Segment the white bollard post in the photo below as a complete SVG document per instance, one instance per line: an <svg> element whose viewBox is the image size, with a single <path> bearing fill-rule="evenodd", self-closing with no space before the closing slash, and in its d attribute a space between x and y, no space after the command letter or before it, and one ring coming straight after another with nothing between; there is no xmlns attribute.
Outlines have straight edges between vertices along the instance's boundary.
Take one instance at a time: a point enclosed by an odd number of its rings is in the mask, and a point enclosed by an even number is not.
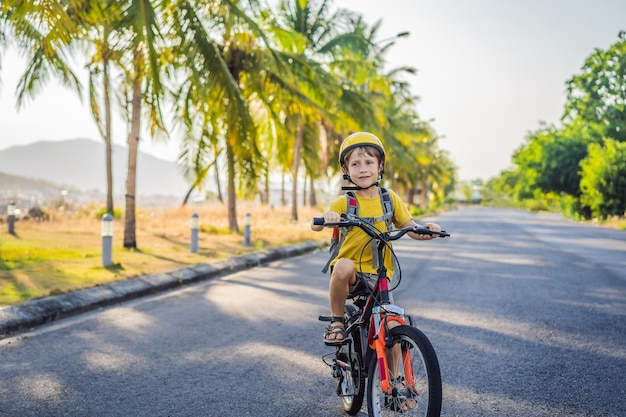
<svg viewBox="0 0 626 417"><path fill-rule="evenodd" d="M113 264L112 259L112 248L113 226L113 217L108 213L102 216L102 227L101 231L102 239L102 265L106 267Z"/></svg>
<svg viewBox="0 0 626 417"><path fill-rule="evenodd" d="M15 219L15 215L16 207L14 201L10 201L7 207L7 211L8 233L11 234L15 234L14 225Z"/></svg>
<svg viewBox="0 0 626 417"><path fill-rule="evenodd" d="M191 234L190 253L199 253L198 240L199 218L198 213L193 213L191 217Z"/></svg>
<svg viewBox="0 0 626 417"><path fill-rule="evenodd" d="M244 222L244 240L243 244L245 245L249 245L251 244L250 240L251 228L251 213L247 212L245 215Z"/></svg>

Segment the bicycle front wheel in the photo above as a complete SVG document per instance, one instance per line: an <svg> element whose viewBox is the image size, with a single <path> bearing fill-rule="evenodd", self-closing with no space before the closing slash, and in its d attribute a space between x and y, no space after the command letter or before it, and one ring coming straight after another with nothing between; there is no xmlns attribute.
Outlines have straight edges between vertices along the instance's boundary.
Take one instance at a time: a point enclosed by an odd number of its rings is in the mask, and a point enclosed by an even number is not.
<svg viewBox="0 0 626 417"><path fill-rule="evenodd" d="M368 416L373 417L404 416L439 417L441 412L442 394L442 385L439 366L435 351L427 337L419 330L411 326L401 325L389 330L393 340L393 346L386 349L387 355L387 368L386 372L391 382L391 389L387 392L383 392L381 388L379 366L380 362L374 354L370 363L368 375Z"/></svg>

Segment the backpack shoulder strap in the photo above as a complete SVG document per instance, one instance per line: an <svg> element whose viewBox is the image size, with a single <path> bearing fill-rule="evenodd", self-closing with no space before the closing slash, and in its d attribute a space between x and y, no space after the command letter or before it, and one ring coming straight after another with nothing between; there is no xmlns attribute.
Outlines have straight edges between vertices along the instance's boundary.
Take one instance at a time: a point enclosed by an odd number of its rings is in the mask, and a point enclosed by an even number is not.
<svg viewBox="0 0 626 417"><path fill-rule="evenodd" d="M393 214L393 202L390 195L388 190L384 188L380 187L379 192L381 200L381 204L383 208L383 215L380 217L375 219L376 222L385 220L388 230L391 230L393 226L392 222Z"/></svg>
<svg viewBox="0 0 626 417"><path fill-rule="evenodd" d="M382 206L383 210L383 215L373 219L374 224L375 223L382 221L384 221L387 227L387 231L391 231L393 228L393 202L390 195L388 190L379 186L379 192ZM379 268L379 260L377 256L376 247L376 243L372 240L372 259L374 268Z"/></svg>
<svg viewBox="0 0 626 417"><path fill-rule="evenodd" d="M358 216L358 201L354 192L352 191L347 191L345 195L346 195L347 201L347 213L351 215Z"/></svg>

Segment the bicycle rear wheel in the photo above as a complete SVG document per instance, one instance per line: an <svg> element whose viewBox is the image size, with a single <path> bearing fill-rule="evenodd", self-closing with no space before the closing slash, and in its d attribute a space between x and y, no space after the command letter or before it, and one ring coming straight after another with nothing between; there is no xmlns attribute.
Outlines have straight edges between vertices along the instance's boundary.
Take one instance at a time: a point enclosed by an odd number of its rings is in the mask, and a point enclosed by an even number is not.
<svg viewBox="0 0 626 417"><path fill-rule="evenodd" d="M347 342L338 348L337 353L337 358L339 366L340 374L338 381L337 394L341 397L343 408L348 414L354 415L358 413L362 406L365 390L365 374L363 370L363 360L360 353L360 341L359 330L358 328L346 335ZM358 315L358 310L354 305L347 304L344 311L344 315L346 326L352 323Z"/></svg>
<svg viewBox="0 0 626 417"><path fill-rule="evenodd" d="M387 349L388 365L387 374L396 381L392 385L392 392L382 392L377 358L374 354L370 363L368 375L368 415L373 417L404 416L439 417L441 412L442 394L442 385L439 366L435 351L427 337L419 330L410 326L403 325L390 329L390 333L393 338L393 346Z"/></svg>

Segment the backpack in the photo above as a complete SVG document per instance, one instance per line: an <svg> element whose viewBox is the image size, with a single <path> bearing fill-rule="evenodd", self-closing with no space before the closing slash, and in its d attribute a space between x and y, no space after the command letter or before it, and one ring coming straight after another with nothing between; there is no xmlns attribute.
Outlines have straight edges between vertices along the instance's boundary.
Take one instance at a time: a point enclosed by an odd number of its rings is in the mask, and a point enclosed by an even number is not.
<svg viewBox="0 0 626 417"><path fill-rule="evenodd" d="M393 204L391 197L387 189L379 187L379 191L381 202L383 209L383 215L376 218L360 218L371 225L384 220L388 230L392 230ZM329 250L330 258L322 270L323 274L327 272L332 261L338 254L339 250L342 245L347 233L351 228L334 228ZM354 216L358 216L358 201L353 191L349 191L345 193L347 200L347 214L349 217ZM379 268L376 249L376 242L372 240L373 268Z"/></svg>

